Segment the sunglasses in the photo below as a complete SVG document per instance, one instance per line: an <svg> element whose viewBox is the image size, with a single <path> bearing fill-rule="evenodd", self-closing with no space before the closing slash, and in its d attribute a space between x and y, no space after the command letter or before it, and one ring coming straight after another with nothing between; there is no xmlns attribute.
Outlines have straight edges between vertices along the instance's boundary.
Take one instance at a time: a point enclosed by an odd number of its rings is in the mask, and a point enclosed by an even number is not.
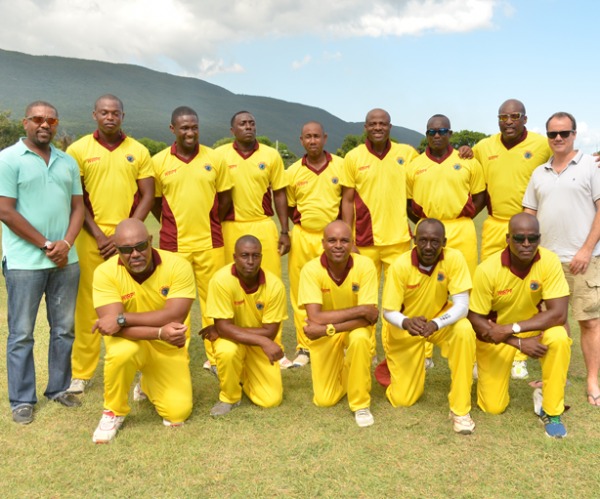
<svg viewBox="0 0 600 499"><path fill-rule="evenodd" d="M45 122L47 122L49 126L54 126L58 125L59 121L57 118L46 117L40 116L31 116L25 118L34 122L33 123L40 125L44 123Z"/></svg>
<svg viewBox="0 0 600 499"><path fill-rule="evenodd" d="M134 250L140 253L148 248L149 244L149 237L148 239L133 246L116 246L119 252L123 254L132 254Z"/></svg>
<svg viewBox="0 0 600 499"><path fill-rule="evenodd" d="M538 243L541 237L541 234L531 234L527 235L521 234L513 234L512 237L513 241L518 244L523 244L527 239L530 244L534 244Z"/></svg>
<svg viewBox="0 0 600 499"><path fill-rule="evenodd" d="M515 121L525 116L525 113L522 113L518 112L516 113L502 114L498 115L498 118L500 122L507 122L510 116L511 121Z"/></svg>
<svg viewBox="0 0 600 499"><path fill-rule="evenodd" d="M445 136L449 134L450 129L446 128L441 128L443 129L428 129L425 133L431 137L434 137L437 133L441 136Z"/></svg>
<svg viewBox="0 0 600 499"><path fill-rule="evenodd" d="M571 130L569 131L557 131L547 132L547 137L550 139L556 139L557 135L560 135L561 138L565 139L569 137L574 131L575 130Z"/></svg>

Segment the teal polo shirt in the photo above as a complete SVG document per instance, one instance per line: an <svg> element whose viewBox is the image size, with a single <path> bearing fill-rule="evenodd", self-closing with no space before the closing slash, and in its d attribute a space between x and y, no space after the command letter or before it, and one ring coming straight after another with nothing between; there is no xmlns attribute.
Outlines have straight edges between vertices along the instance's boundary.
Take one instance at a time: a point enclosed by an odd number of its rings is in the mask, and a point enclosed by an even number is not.
<svg viewBox="0 0 600 499"><path fill-rule="evenodd" d="M78 165L71 156L51 146L51 156L48 166L40 156L29 149L23 142L23 138L14 145L0 152L0 196L17 199L15 209L38 231L49 241L64 240L69 225L71 210L72 195L83 195ZM56 264L46 257L44 251L13 233L6 225L2 222L2 250L8 269L33 270L55 268ZM68 255L68 264L79 261L74 244Z"/></svg>

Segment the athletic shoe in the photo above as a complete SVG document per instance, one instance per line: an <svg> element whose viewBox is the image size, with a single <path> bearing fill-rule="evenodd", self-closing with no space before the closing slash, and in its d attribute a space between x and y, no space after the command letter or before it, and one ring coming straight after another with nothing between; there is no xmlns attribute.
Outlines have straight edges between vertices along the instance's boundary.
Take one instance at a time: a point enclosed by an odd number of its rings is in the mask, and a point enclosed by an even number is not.
<svg viewBox="0 0 600 499"><path fill-rule="evenodd" d="M472 376L473 380L477 380L478 378L478 371L477 362L475 362L474 365L472 373Z"/></svg>
<svg viewBox="0 0 600 499"><path fill-rule="evenodd" d="M355 412L355 418L356 422L359 427L366 427L370 426L374 424L374 420L373 416L370 411L370 408L363 408L365 409L360 409Z"/></svg>
<svg viewBox="0 0 600 499"><path fill-rule="evenodd" d="M81 394L92 385L92 379L87 380L79 379L72 379L69 387L67 390L68 393Z"/></svg>
<svg viewBox="0 0 600 499"><path fill-rule="evenodd" d="M379 363L378 360L377 355L373 355L371 363L372 367L376 367Z"/></svg>
<svg viewBox="0 0 600 499"><path fill-rule="evenodd" d="M542 389L540 388L536 388L533 393L533 397L534 409L535 414L541 417L543 413L542 405L543 401Z"/></svg>
<svg viewBox="0 0 600 499"><path fill-rule="evenodd" d="M527 379L529 374L527 368L527 361L513 361L511 372L512 379Z"/></svg>
<svg viewBox="0 0 600 499"><path fill-rule="evenodd" d="M167 427L180 427L184 425L184 422L177 422L175 423L163 418L163 425Z"/></svg>
<svg viewBox="0 0 600 499"><path fill-rule="evenodd" d="M203 369L208 370L210 371L211 367L210 361L208 360L206 361L205 361L203 365Z"/></svg>
<svg viewBox="0 0 600 499"><path fill-rule="evenodd" d="M73 394L68 392L64 392L52 400L61 404L67 407L81 406L81 402L77 396Z"/></svg>
<svg viewBox="0 0 600 499"><path fill-rule="evenodd" d="M471 417L469 412L463 416L458 416L451 411L449 416L454 422L453 428L455 432L464 435L468 435L472 434L475 428L475 424Z"/></svg>
<svg viewBox="0 0 600 499"><path fill-rule="evenodd" d="M93 435L93 443L110 443L115 437L118 431L121 427L126 416L117 416L111 411L105 410L100 421L98 426Z"/></svg>
<svg viewBox="0 0 600 499"><path fill-rule="evenodd" d="M16 423L24 425L29 424L33 422L33 407L28 405L24 405L19 407L12 411L13 419Z"/></svg>
<svg viewBox="0 0 600 499"><path fill-rule="evenodd" d="M303 367L310 363L310 355L309 350L305 349L299 349L295 358L293 362L293 367Z"/></svg>
<svg viewBox="0 0 600 499"><path fill-rule="evenodd" d="M425 370L428 370L433 368L434 367L434 363L432 358L425 358Z"/></svg>
<svg viewBox="0 0 600 499"><path fill-rule="evenodd" d="M217 379L218 381L219 379L217 366L215 365L211 365L210 368L210 373L214 375Z"/></svg>
<svg viewBox="0 0 600 499"><path fill-rule="evenodd" d="M541 409L542 414L539 417L540 422L545 425L545 433L548 437L557 438L567 438L567 433L566 429L561 420L561 415L552 416L548 415Z"/></svg>
<svg viewBox="0 0 600 499"><path fill-rule="evenodd" d="M141 377L140 380L135 386L133 392L133 400L137 402L147 400L147 395L142 391L141 384Z"/></svg>
<svg viewBox="0 0 600 499"><path fill-rule="evenodd" d="M225 415L230 412L233 408L238 407L241 403L241 399L237 402L232 404L220 401L212 408L210 415L216 417Z"/></svg>
<svg viewBox="0 0 600 499"><path fill-rule="evenodd" d="M285 370L294 366L294 364L284 355L282 359L279 360L279 362L281 370Z"/></svg>

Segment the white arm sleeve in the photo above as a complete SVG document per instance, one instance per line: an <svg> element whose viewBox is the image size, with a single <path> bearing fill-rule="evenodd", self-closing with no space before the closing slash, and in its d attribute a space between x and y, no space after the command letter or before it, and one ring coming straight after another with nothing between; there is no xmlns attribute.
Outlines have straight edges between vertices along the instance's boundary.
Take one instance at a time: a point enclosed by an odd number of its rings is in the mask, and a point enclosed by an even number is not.
<svg viewBox="0 0 600 499"><path fill-rule="evenodd" d="M469 290L452 296L453 306L441 316L437 318L434 318L432 322L435 322L438 326L438 330L450 325L463 318L467 317L469 309Z"/></svg>
<svg viewBox="0 0 600 499"><path fill-rule="evenodd" d="M383 311L383 315L386 321L399 329L403 329L402 324L404 320L408 318L408 317L398 311L392 311L384 309Z"/></svg>

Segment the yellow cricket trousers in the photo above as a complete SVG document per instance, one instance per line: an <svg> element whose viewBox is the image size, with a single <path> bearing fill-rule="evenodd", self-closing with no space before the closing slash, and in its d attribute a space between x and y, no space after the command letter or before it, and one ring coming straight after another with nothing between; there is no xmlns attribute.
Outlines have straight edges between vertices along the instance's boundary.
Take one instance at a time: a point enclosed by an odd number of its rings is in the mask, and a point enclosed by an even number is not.
<svg viewBox="0 0 600 499"><path fill-rule="evenodd" d="M266 408L279 406L282 400L283 390L280 365L276 361L273 366L260 347L243 345L223 338L218 338L214 343L214 348L221 389L219 398L222 402L235 403L241 399L242 389L254 404Z"/></svg>
<svg viewBox="0 0 600 499"><path fill-rule="evenodd" d="M288 260L288 270L290 286L290 297L292 306L294 313L294 320L297 338L297 349L309 349L310 341L306 338L303 328L306 324L305 320L307 316L305 310L301 310L298 305L299 280L301 271L305 264L324 253L323 252L322 242L323 232L308 232L299 225L294 225L291 235L291 247Z"/></svg>
<svg viewBox="0 0 600 499"><path fill-rule="evenodd" d="M124 338L106 336L105 340L106 352L104 374L105 391L104 396L104 408L120 416L125 416L131 411L128 402L128 392L138 370L142 372L141 388L154 405L160 416L174 423L185 421L192 411L192 386L189 366L188 343L182 348L166 348L162 345L157 346L158 340L131 340Z"/></svg>
<svg viewBox="0 0 600 499"><path fill-rule="evenodd" d="M335 405L347 392L349 405L352 411L370 407L371 374L370 370L371 360L371 333L370 328L359 328L349 332L339 333L331 337L326 336L310 342L313 388L315 406L328 407ZM344 348L347 349L344 357Z"/></svg>
<svg viewBox="0 0 600 499"><path fill-rule="evenodd" d="M446 230L446 234L447 242L446 246L460 251L465 258L472 278L478 264L477 239L474 223L472 219L467 217L463 217L453 220L442 220Z"/></svg>
<svg viewBox="0 0 600 499"><path fill-rule="evenodd" d="M477 387L478 405L484 411L491 414L501 414L509 404L509 383L511 366L517 349L506 344L495 345L477 340L478 383ZM556 326L545 331L540 343L549 347L546 353L540 360L542 368L543 394L543 410L549 415L561 415L564 411L564 391L570 359L572 340L568 337L564 326ZM522 338L539 335L539 331L518 334Z"/></svg>
<svg viewBox="0 0 600 499"><path fill-rule="evenodd" d="M386 355L391 378L391 383L386 392L387 397L394 407L403 406L411 406L418 400L424 391L425 375L425 345L430 342L441 347L442 356L448 359L452 379L450 391L448 396L450 408L455 415L462 416L470 412L471 408L471 389L473 381L472 376L475 353L475 333L469 321L464 318L451 325L437 331L427 339L411 336L407 331L392 327L388 328Z"/></svg>
<svg viewBox="0 0 600 499"><path fill-rule="evenodd" d="M380 286L382 267L385 280L389 266L401 255L405 253L411 249L411 242L409 241L392 245L380 246L358 247L360 254L369 257L375 265L377 276L377 290ZM376 324L372 326L372 356L376 355ZM385 344L385 335L387 334L388 326L382 315L382 340ZM432 347L428 357L432 356Z"/></svg>
<svg viewBox="0 0 600 499"><path fill-rule="evenodd" d="M75 241L80 267L80 277L75 314L75 338L72 350L72 378L89 380L95 372L99 359L101 347L101 334L92 334L92 327L98 318L93 303L93 276L96 268L105 261L100 255L95 238L84 229L82 229ZM108 236L114 233L114 228L103 227L103 232Z"/></svg>
<svg viewBox="0 0 600 499"><path fill-rule="evenodd" d="M209 282L215 272L219 270L225 265L224 260L224 247L202 251L185 253L182 252L176 253L191 263L194 271L202 316L202 326L203 328L214 323L213 320L205 315ZM213 343L208 340L204 340L205 349L207 357L211 365L216 365L213 349Z"/></svg>

